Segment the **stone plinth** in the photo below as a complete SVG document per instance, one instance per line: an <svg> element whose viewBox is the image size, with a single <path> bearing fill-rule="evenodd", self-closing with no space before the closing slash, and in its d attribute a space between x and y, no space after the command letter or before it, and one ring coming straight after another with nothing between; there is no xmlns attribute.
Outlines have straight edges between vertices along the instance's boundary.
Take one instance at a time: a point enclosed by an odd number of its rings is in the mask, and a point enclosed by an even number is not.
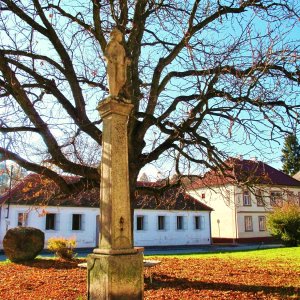
<svg viewBox="0 0 300 300"><path fill-rule="evenodd" d="M133 248L132 225L131 219L130 198L128 164L128 150L127 131L129 115L134 106L123 99L111 96L99 103L98 109L103 121L101 172L100 201L100 226L99 249L94 249L94 253L88 256L87 262L88 268L88 299L92 300L125 299L132 300L143 299L144 280L143 279L143 253Z"/></svg>
<svg viewBox="0 0 300 300"><path fill-rule="evenodd" d="M90 254L87 261L88 275L88 299L93 300L139 300L143 299L144 282L143 275L143 254L136 252L135 254L113 255Z"/></svg>

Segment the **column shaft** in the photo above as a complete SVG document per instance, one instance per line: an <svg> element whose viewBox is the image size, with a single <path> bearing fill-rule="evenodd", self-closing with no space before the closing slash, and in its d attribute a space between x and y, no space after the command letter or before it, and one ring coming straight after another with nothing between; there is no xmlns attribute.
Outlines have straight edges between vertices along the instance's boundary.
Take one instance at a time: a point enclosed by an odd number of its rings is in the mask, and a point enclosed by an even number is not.
<svg viewBox="0 0 300 300"><path fill-rule="evenodd" d="M106 249L116 250L127 249L133 249L133 242L131 226L130 196L129 185L128 162L128 147L127 134L128 118L133 106L132 104L124 103L108 98L99 104L98 109L103 121L102 150L101 173L100 202L100 232L99 249Z"/></svg>

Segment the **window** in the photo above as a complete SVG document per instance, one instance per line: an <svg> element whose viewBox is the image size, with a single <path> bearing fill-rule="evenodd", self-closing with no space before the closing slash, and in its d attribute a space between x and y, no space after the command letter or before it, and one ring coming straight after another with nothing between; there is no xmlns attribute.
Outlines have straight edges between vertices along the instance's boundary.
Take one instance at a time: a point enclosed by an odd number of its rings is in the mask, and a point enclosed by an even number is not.
<svg viewBox="0 0 300 300"><path fill-rule="evenodd" d="M296 194L292 191L287 191L287 202L290 204L298 205L299 201L298 203L298 198Z"/></svg>
<svg viewBox="0 0 300 300"><path fill-rule="evenodd" d="M46 214L46 228L44 229L49 230L55 230L56 228L55 229L56 214L48 213L50 214Z"/></svg>
<svg viewBox="0 0 300 300"><path fill-rule="evenodd" d="M72 230L82 230L82 215L80 214L73 214L72 217Z"/></svg>
<svg viewBox="0 0 300 300"><path fill-rule="evenodd" d="M253 229L252 216L245 216L244 219L245 226L245 230L246 232L250 232L254 230Z"/></svg>
<svg viewBox="0 0 300 300"><path fill-rule="evenodd" d="M136 219L136 228L138 231L143 230L145 230L145 226L144 222L145 224L144 220L145 222L144 216L137 216Z"/></svg>
<svg viewBox="0 0 300 300"><path fill-rule="evenodd" d="M158 216L158 230L165 230L165 216Z"/></svg>
<svg viewBox="0 0 300 300"><path fill-rule="evenodd" d="M197 230L201 229L200 216L195 216L194 219L194 223L196 231Z"/></svg>
<svg viewBox="0 0 300 300"><path fill-rule="evenodd" d="M243 205L246 206L251 206L251 200L249 191L244 191L243 194Z"/></svg>
<svg viewBox="0 0 300 300"><path fill-rule="evenodd" d="M280 206L282 203L282 196L281 192L276 191L272 191L274 192L271 192L270 197L270 205L273 206Z"/></svg>
<svg viewBox="0 0 300 300"><path fill-rule="evenodd" d="M265 204L263 199L262 192L261 190L257 190L256 193L255 197L256 195L257 206L264 206Z"/></svg>
<svg viewBox="0 0 300 300"><path fill-rule="evenodd" d="M184 221L183 216L177 216L177 228L176 226L177 230L183 230L184 228L184 224L183 223Z"/></svg>
<svg viewBox="0 0 300 300"><path fill-rule="evenodd" d="M286 192L287 194L287 199L288 203L292 203L295 201L293 201L295 198L295 196L293 192L292 191L288 191Z"/></svg>
<svg viewBox="0 0 300 300"><path fill-rule="evenodd" d="M28 213L18 213L18 225L16 226L20 226L24 227L27 226Z"/></svg>
<svg viewBox="0 0 300 300"><path fill-rule="evenodd" d="M195 216L194 219L194 228L195 230L199 230L204 229L204 216Z"/></svg>
<svg viewBox="0 0 300 300"><path fill-rule="evenodd" d="M205 199L205 193L202 193L201 196L202 199Z"/></svg>
<svg viewBox="0 0 300 300"><path fill-rule="evenodd" d="M259 227L259 231L266 231L266 220L265 216L258 216Z"/></svg>

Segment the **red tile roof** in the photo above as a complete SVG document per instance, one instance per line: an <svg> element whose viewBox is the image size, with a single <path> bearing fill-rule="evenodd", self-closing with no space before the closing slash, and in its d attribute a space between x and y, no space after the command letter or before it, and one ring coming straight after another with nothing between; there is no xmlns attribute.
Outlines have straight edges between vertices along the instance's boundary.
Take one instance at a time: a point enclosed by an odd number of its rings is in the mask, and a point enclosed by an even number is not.
<svg viewBox="0 0 300 300"><path fill-rule="evenodd" d="M88 206L94 207L99 206L99 201L96 199L99 195L99 189L95 188L91 189L87 191L83 190L73 195L65 195L61 194L58 186L51 180L45 177L38 174L31 174L26 177L10 191L6 192L0 199L0 204L6 201L10 200L10 203L20 204L27 205L47 205L74 206L82 206L83 202ZM69 176L64 178L68 183L73 183L77 182L81 178Z"/></svg>
<svg viewBox="0 0 300 300"><path fill-rule="evenodd" d="M205 174L203 178L196 180L189 188L193 189L197 188L213 186L217 186L229 184L265 185L288 186L300 187L300 182L294 178L272 167L267 164L260 161L249 160L241 159L231 158L225 162L229 166L229 170L225 170L223 174L219 171L210 171Z"/></svg>
<svg viewBox="0 0 300 300"><path fill-rule="evenodd" d="M44 206L48 205L55 206L67 206L90 207L99 207L99 196L100 192L98 187L86 190L84 190L72 195L64 195L60 193L57 185L52 181L38 174L30 174L10 191L0 197L0 204L1 204L9 200L11 204L30 205L35 205ZM163 189L155 194L154 189L162 187L162 183L148 182L137 182L138 187L154 188L150 191L146 189L144 190L136 191L136 196L135 209L150 209L173 210L211 211L212 209L184 192L182 188L175 187L166 189ZM65 177L66 181L74 183L80 179L77 177Z"/></svg>
<svg viewBox="0 0 300 300"><path fill-rule="evenodd" d="M158 194L151 194L146 191L143 192L141 191L137 193L135 207L137 209L148 209L155 210L153 209L164 210L180 210L203 211L212 211L212 208L211 208L197 200L185 192L185 190L181 187L177 187L175 188L169 188Z"/></svg>

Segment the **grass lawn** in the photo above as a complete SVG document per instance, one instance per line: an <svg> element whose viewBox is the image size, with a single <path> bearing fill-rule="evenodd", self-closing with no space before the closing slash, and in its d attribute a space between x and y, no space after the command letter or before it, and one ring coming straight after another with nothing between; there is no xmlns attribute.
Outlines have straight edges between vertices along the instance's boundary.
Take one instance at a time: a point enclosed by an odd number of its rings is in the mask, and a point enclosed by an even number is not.
<svg viewBox="0 0 300 300"><path fill-rule="evenodd" d="M282 248L240 252L180 255L172 256L146 256L145 259L158 259L162 263L150 269L145 269L145 299L279 299L300 299L300 247L296 248ZM0 263L0 299L25 299L43 300L58 299L86 299L86 270L77 267L78 261L72 262L64 262L57 260L47 260L43 258L24 265L5 262ZM149 280L151 270L153 282Z"/></svg>
<svg viewBox="0 0 300 300"><path fill-rule="evenodd" d="M237 251L218 253L185 254L179 255L157 255L154 257L159 258L157 257L188 259L210 259L235 260L254 260L260 264L260 266L270 266L271 263L275 267L279 263L290 268L300 271L300 247L292 247L290 248L283 248L265 249L257 250L241 251ZM151 256L145 256L150 259L151 259Z"/></svg>

